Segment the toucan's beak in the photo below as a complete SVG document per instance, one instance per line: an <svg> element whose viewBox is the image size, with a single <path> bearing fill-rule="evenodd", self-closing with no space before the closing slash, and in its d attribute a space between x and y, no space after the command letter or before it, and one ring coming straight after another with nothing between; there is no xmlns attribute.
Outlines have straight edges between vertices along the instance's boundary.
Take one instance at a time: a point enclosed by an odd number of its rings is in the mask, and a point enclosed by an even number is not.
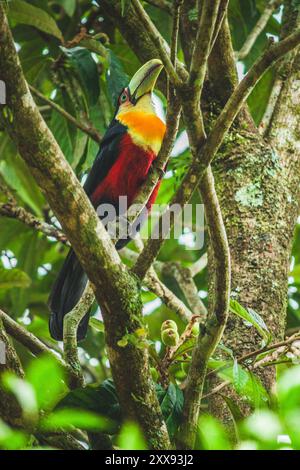
<svg viewBox="0 0 300 470"><path fill-rule="evenodd" d="M128 86L132 100L136 101L140 98L147 93L151 93L154 88L159 75L163 67L163 65L161 61L157 59L153 59L144 64L135 74L131 80Z"/></svg>

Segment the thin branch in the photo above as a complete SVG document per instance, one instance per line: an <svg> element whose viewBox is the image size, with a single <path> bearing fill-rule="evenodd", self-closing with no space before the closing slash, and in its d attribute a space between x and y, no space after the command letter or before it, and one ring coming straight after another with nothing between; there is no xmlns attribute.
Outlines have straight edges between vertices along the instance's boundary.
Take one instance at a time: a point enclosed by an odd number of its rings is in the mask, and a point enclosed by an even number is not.
<svg viewBox="0 0 300 470"><path fill-rule="evenodd" d="M204 253L190 268L192 276L194 277L202 271L204 270L207 265L207 253Z"/></svg>
<svg viewBox="0 0 300 470"><path fill-rule="evenodd" d="M68 312L64 318L63 340L64 348L64 357L71 370L73 370L77 378L76 382L72 383L72 388L77 388L84 385L84 380L78 355L77 342L77 332L79 324L92 305L95 299L94 293L89 282L88 282L84 292L80 300L74 308L69 312Z"/></svg>
<svg viewBox="0 0 300 470"><path fill-rule="evenodd" d="M193 315L192 311L163 283L160 280L152 267L151 267L148 272L145 278L145 282L146 286L162 300L169 309L173 311L186 323L190 320Z"/></svg>
<svg viewBox="0 0 300 470"><path fill-rule="evenodd" d="M159 52L160 59L161 59L172 83L175 87L181 85L181 81L172 62L170 58L169 51L166 49L165 44L162 39L147 13L145 11L139 0L130 0L140 20L144 26L154 44Z"/></svg>
<svg viewBox="0 0 300 470"><path fill-rule="evenodd" d="M173 26L172 31L171 46L170 51L171 49L170 55L171 61L174 66L174 67L176 71L177 65L177 56L178 42L178 38L180 22L180 13L183 2L183 0L176 0L174 1L173 12Z"/></svg>
<svg viewBox="0 0 300 470"><path fill-rule="evenodd" d="M73 124L75 126L94 140L95 142L100 143L102 138L98 131L91 125L85 125L80 122L60 106L56 103L46 97L35 88L31 85L29 85L29 89L33 92L32 93L38 97L46 103L52 108Z"/></svg>
<svg viewBox="0 0 300 470"><path fill-rule="evenodd" d="M204 0L202 4L200 22L198 28L197 35L191 61L189 82L192 87L194 87L195 93L195 106L199 107L199 101L207 67L207 62L211 46L220 4L220 0L210 1L212 0Z"/></svg>
<svg viewBox="0 0 300 470"><path fill-rule="evenodd" d="M200 185L201 194L205 207L206 218L210 236L210 242L212 250L214 275L214 290L211 309L208 319L204 327L205 331L203 335L199 335L198 343L193 352L191 364L186 382L184 408L183 411L183 422L181 428L179 440L182 448L193 448L196 435L201 402L208 360L214 352L222 337L226 324L228 318L231 282L230 252L224 224L217 196L214 185L214 178L210 167L209 167Z"/></svg>
<svg viewBox="0 0 300 470"><path fill-rule="evenodd" d="M148 29L144 27L144 23L140 21L135 9L131 3L129 4L125 17L122 13L121 5L119 0L101 0L101 4L100 11L105 11L105 14L109 16L112 22L117 26L124 37L141 62L160 57L159 49L153 41ZM182 81L188 81L188 73L184 65L181 61L177 60L177 72ZM152 23L152 29L154 28L156 37L159 37L159 41L168 55L171 51L167 42ZM159 81L158 86L164 93L166 90L166 76L162 74ZM149 17L147 21L151 21Z"/></svg>
<svg viewBox="0 0 300 470"><path fill-rule="evenodd" d="M190 308L194 315L200 315L202 320L206 317L207 313L207 309L198 295L198 291L191 272L190 268L182 266L182 265L176 262L171 262L169 263L164 263L162 271L165 275L173 276L177 282L185 297Z"/></svg>
<svg viewBox="0 0 300 470"><path fill-rule="evenodd" d="M40 340L34 335L19 324L8 315L0 309L0 317L6 330L8 334L21 344L27 348L33 355L38 356L43 354L47 354L55 360L65 370L68 381L74 382L78 380L78 376L74 371L70 369L63 359L56 353L50 349Z"/></svg>
<svg viewBox="0 0 300 470"><path fill-rule="evenodd" d="M229 2L229 0L221 0L220 3L217 19L215 25L215 27L213 37L211 42L210 51L211 52L214 46L219 34L226 16Z"/></svg>
<svg viewBox="0 0 300 470"><path fill-rule="evenodd" d="M16 205L15 203L8 202L6 203L0 203L0 215L6 217L18 220L23 223L29 227L41 232L48 237L52 237L61 242L67 245L68 241L66 237L60 230L53 226L35 217L34 215L27 211L22 207Z"/></svg>
<svg viewBox="0 0 300 470"><path fill-rule="evenodd" d="M152 266L145 277L145 283L149 290L156 294L165 304L171 310L178 314L184 323L188 323L191 319L193 315L189 308L160 280L153 266ZM144 246L143 241L139 235L135 240L135 244L139 252L143 251Z"/></svg>
<svg viewBox="0 0 300 470"><path fill-rule="evenodd" d="M223 389L228 386L231 382L228 380L229 381L225 381L218 385L214 388L208 393L203 395L202 398L203 399L205 399L215 394L220 392Z"/></svg>
<svg viewBox="0 0 300 470"><path fill-rule="evenodd" d="M281 341L256 350L246 354L238 358L237 359L238 363L242 363L250 359L259 355L259 354L281 348L287 346L300 339L299 332L286 340ZM220 384L213 389L208 393L201 398L207 398L219 392L231 383L230 381L225 381ZM211 371L207 374L207 378L208 377L217 372L218 371ZM265 367L265 364L261 364L260 367Z"/></svg>
<svg viewBox="0 0 300 470"><path fill-rule="evenodd" d="M161 272L163 268L163 263L159 261L155 261L153 265L149 270L145 277L144 282L147 288L163 301L168 308L178 314L183 321L183 322L187 323L191 317L192 313L188 307L159 279L157 272ZM137 259L138 255L139 254L127 248L123 248L122 253L125 257L127 259L134 263Z"/></svg>
<svg viewBox="0 0 300 470"><path fill-rule="evenodd" d="M248 36L240 51L236 53L236 60L244 60L250 52L258 37L263 31L273 13L279 6L282 2L282 0L270 0L267 5L265 9L257 22L253 29Z"/></svg>
<svg viewBox="0 0 300 470"><path fill-rule="evenodd" d="M248 353L242 356L237 359L238 362L244 362L262 353L270 351L274 349L277 349L281 347L287 346L300 339L299 333L296 333L288 338L288 339L275 343Z"/></svg>

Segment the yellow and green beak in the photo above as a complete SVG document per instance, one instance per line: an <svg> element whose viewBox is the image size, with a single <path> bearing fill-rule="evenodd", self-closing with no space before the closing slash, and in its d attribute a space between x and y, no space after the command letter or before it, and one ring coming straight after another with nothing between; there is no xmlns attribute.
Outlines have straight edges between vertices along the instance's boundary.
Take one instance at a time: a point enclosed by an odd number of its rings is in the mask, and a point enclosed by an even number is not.
<svg viewBox="0 0 300 470"><path fill-rule="evenodd" d="M136 101L144 95L152 92L154 88L159 75L163 67L162 62L158 59L153 59L144 64L135 74L132 78L128 86L130 93L132 101Z"/></svg>

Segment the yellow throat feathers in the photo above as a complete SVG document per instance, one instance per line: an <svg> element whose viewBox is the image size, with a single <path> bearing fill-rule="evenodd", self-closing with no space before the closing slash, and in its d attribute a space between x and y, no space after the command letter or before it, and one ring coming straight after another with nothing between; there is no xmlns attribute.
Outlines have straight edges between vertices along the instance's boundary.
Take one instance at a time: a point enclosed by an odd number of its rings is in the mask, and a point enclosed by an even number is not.
<svg viewBox="0 0 300 470"><path fill-rule="evenodd" d="M165 124L161 120L156 114L144 112L139 110L134 110L121 113L116 117L122 124L128 126L128 132L135 144L146 149L151 149L156 155L159 152L166 128Z"/></svg>

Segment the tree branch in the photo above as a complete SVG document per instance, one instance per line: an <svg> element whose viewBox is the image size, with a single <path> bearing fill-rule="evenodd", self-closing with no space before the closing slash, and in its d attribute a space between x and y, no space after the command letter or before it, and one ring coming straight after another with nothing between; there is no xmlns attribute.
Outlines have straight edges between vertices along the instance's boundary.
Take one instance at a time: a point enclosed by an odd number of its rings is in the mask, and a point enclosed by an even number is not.
<svg viewBox="0 0 300 470"><path fill-rule="evenodd" d="M6 217L18 220L23 223L29 227L41 232L48 237L52 237L61 242L65 244L68 243L66 236L57 228L37 218L34 215L27 211L22 207L16 205L15 203L8 202L6 203L0 203L0 215Z"/></svg>
<svg viewBox="0 0 300 470"><path fill-rule="evenodd" d="M181 266L178 262L171 262L166 264L165 262L162 270L163 274L173 276L182 291L191 310L193 315L199 315L203 321L207 314L207 310L201 299L200 299L196 285L193 279L192 272L190 268Z"/></svg>
<svg viewBox="0 0 300 470"><path fill-rule="evenodd" d="M95 299L94 293L89 282L88 282L84 292L80 300L74 308L64 317L63 333L64 357L66 362L77 378L78 379L71 384L71 388L76 388L84 386L84 380L78 355L77 342L77 332L80 322L89 310L91 307Z"/></svg>
<svg viewBox="0 0 300 470"><path fill-rule="evenodd" d="M20 154L27 164L38 183L42 188L52 209L60 222L83 268L95 288L95 294L98 302L101 306L105 325L108 352L114 380L122 409L127 417L139 423L149 442L149 446L158 449L164 449L171 446L151 377L147 350L141 350L130 345L122 348L117 343L128 332L133 332L140 327L142 308L138 283L135 277L130 274L122 263L107 233L85 193L64 157L58 145L38 111L27 86L16 52L2 4L0 4L0 39L1 47L0 64L1 76L7 86L7 104L13 117L12 122L5 120L5 126L17 145Z"/></svg>
<svg viewBox="0 0 300 470"><path fill-rule="evenodd" d="M198 107L206 71L207 67L207 62L211 46L220 4L220 0L216 0L212 2L209 0L204 0L202 4L200 22L198 28L194 49L191 60L189 84L194 88L195 95L194 98L194 105Z"/></svg>
<svg viewBox="0 0 300 470"><path fill-rule="evenodd" d="M203 334L199 336L198 343L193 352L191 364L186 384L183 414L183 421L178 439L181 448L188 449L193 448L196 435L204 382L206 375L207 363L209 359L214 352L223 334L228 317L229 307L231 278L230 257L228 242L221 212L214 186L214 181L212 172L210 166L206 174L201 183L200 189L202 198L205 205L206 218L209 230L213 258L214 280L214 293L208 319L205 324Z"/></svg>
<svg viewBox="0 0 300 470"><path fill-rule="evenodd" d="M90 137L96 142L100 144L102 138L98 131L91 125L86 126L80 122L60 106L56 103L46 97L41 93L37 89L31 85L29 85L29 88L33 94L40 98L43 101L69 121L75 126Z"/></svg>
<svg viewBox="0 0 300 470"><path fill-rule="evenodd" d="M0 309L0 319L3 323L8 334L28 349L33 355L38 356L46 354L53 358L65 371L68 383L74 383L78 382L78 374L68 367L68 366L59 355L46 346L43 342L30 332L28 331L15 321L8 315Z"/></svg>

